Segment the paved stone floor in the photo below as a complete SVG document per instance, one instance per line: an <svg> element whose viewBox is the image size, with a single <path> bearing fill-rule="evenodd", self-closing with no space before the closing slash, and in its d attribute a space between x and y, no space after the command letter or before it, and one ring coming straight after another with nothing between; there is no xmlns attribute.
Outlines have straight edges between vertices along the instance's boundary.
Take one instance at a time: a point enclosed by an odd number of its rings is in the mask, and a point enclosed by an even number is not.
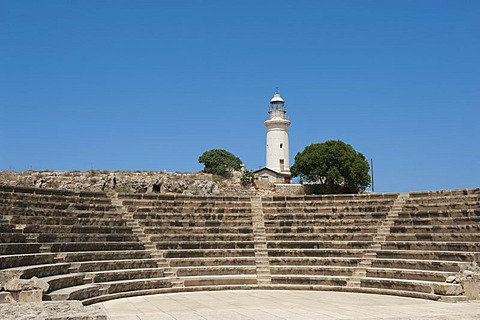
<svg viewBox="0 0 480 320"><path fill-rule="evenodd" d="M418 319L454 320L461 319L476 320L480 319L480 301L461 303L447 303L400 297L366 294L308 291L229 291L180 293L134 297L108 301L100 304L108 314L111 320L121 320L206 319L213 320L226 319L230 320L245 319L279 320L284 319L294 320L321 319Z"/></svg>

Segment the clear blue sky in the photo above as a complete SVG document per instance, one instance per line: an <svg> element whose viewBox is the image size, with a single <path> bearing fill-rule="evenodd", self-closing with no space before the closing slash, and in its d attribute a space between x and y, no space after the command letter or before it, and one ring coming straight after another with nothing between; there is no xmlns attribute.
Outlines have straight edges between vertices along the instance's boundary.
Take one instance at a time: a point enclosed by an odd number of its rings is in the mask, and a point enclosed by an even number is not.
<svg viewBox="0 0 480 320"><path fill-rule="evenodd" d="M374 162L376 191L383 192L480 187L480 1L379 1L199 1L130 1L0 0L0 170L72 170L79 169L199 171L203 168L198 162L199 155L210 148L223 148L240 157L249 169L265 166L265 129L263 122L267 114L268 102L278 85L285 100L292 124L290 128L291 162L296 154L309 144L332 139L344 140Z"/></svg>

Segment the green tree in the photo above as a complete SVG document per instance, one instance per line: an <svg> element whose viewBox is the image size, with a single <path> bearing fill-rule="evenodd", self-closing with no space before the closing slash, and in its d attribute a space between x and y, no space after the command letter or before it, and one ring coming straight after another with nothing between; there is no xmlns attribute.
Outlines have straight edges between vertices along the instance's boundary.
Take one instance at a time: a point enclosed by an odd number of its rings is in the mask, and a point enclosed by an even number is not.
<svg viewBox="0 0 480 320"><path fill-rule="evenodd" d="M321 193L357 193L363 190L370 185L369 165L364 155L354 150L352 146L341 141L330 140L323 143L312 144L306 147L303 151L298 153L295 157L295 162L291 169L292 176L300 176L301 181L313 182L320 185Z"/></svg>
<svg viewBox="0 0 480 320"><path fill-rule="evenodd" d="M205 167L203 171L207 173L210 173L225 177L230 176L233 170L238 170L241 168L242 162L238 157L227 151L222 149L212 149L203 153L199 158L199 163L203 163Z"/></svg>

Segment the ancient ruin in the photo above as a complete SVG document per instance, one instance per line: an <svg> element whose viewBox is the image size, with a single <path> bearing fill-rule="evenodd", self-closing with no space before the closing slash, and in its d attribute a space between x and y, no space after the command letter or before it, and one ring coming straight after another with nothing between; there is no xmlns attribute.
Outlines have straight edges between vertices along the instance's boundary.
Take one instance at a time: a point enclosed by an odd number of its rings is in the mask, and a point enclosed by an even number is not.
<svg viewBox="0 0 480 320"><path fill-rule="evenodd" d="M382 194L308 196L248 195L226 196L214 195L206 196L148 193L88 192L0 185L0 216L0 305L11 309L21 301L25 307L37 302L49 303L80 300L85 307L103 301L124 297L162 293L210 290L273 289L328 290L385 294L453 302L479 299L480 274L478 265L480 261L480 189ZM103 319L95 310L85 309L85 319Z"/></svg>

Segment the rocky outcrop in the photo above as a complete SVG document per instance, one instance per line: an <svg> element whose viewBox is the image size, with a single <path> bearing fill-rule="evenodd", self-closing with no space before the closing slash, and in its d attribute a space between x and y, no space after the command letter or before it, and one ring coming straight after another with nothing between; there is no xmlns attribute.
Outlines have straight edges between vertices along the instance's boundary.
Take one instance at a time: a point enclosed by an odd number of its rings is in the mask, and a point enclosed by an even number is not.
<svg viewBox="0 0 480 320"><path fill-rule="evenodd" d="M24 279L14 278L3 284L1 289L6 291L0 291L0 303L23 302L37 302L42 301L43 292L47 291L49 287L48 283L36 277L32 277L31 279Z"/></svg>
<svg viewBox="0 0 480 320"><path fill-rule="evenodd" d="M46 319L65 320L69 319L82 320L108 320L107 316L100 306L92 306L84 307L80 301L65 301L53 302L36 302L24 303L0 304L0 314L3 320L16 320L39 319Z"/></svg>
<svg viewBox="0 0 480 320"><path fill-rule="evenodd" d="M91 170L87 171L26 171L22 172L0 171L0 184L51 189L78 191L96 191L130 193L151 193L197 195L269 195L271 190L258 190L253 187L242 186L240 180L240 173L236 172L232 177L227 179L200 172L193 173L139 171L108 171Z"/></svg>
<svg viewBox="0 0 480 320"><path fill-rule="evenodd" d="M5 288L6 291L17 291L38 290L47 291L49 287L48 283L35 277L30 278L32 279L14 279L6 283Z"/></svg>

